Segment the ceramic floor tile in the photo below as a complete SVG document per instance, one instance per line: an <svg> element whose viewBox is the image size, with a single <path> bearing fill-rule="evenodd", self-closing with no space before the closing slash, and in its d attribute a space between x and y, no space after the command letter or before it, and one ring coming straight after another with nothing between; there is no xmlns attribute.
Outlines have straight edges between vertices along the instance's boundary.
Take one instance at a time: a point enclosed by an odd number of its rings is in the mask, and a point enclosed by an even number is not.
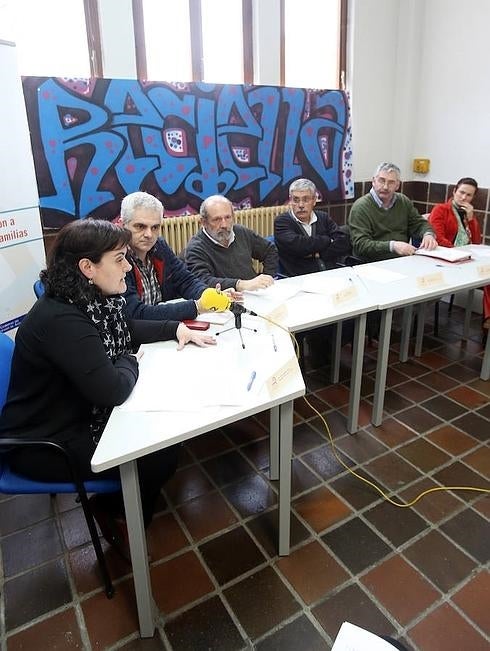
<svg viewBox="0 0 490 651"><path fill-rule="evenodd" d="M279 533L278 526L278 509L276 508L252 519L247 522L247 527L261 546L270 557L276 556L278 552L278 537ZM291 513L290 530L290 544L292 548L310 538L311 534L293 513Z"/></svg>
<svg viewBox="0 0 490 651"><path fill-rule="evenodd" d="M410 630L409 635L421 651L432 651L439 649L446 651L460 651L464 650L479 651L488 651L488 642L452 607L448 604L443 604Z"/></svg>
<svg viewBox="0 0 490 651"><path fill-rule="evenodd" d="M300 458L305 464L325 481L345 471L345 467L340 463L338 457L349 467L354 463L337 448L336 451L337 454L334 453L330 444L326 444L321 447L305 454Z"/></svg>
<svg viewBox="0 0 490 651"><path fill-rule="evenodd" d="M247 532L242 527L238 527L202 544L199 548L201 554L209 569L214 576L219 585L223 585L258 566L266 560L264 556ZM230 550L239 550L238 554L230 554Z"/></svg>
<svg viewBox="0 0 490 651"><path fill-rule="evenodd" d="M232 525L236 522L236 517L226 503L222 496L217 493L211 493L185 503L178 510L179 514L194 540L198 541L220 530L228 527ZM212 518L208 517L210 513L214 514Z"/></svg>
<svg viewBox="0 0 490 651"><path fill-rule="evenodd" d="M189 544L187 537L178 523L173 514L167 513L154 518L150 526L147 531L147 540L149 553L153 562L172 554L176 553Z"/></svg>
<svg viewBox="0 0 490 651"><path fill-rule="evenodd" d="M457 383L468 382L477 378L479 374L479 371L471 369L461 364L453 364L441 370L441 372L458 381Z"/></svg>
<svg viewBox="0 0 490 651"><path fill-rule="evenodd" d="M73 608L69 609L41 621L8 638L8 651L37 651L42 648L47 649L68 651L80 649L83 649L83 645L79 627L75 612Z"/></svg>
<svg viewBox="0 0 490 651"><path fill-rule="evenodd" d="M356 585L351 585L330 597L313 609L312 613L333 641L337 634L348 613L348 621L377 635L393 635L394 627L367 594Z"/></svg>
<svg viewBox="0 0 490 651"><path fill-rule="evenodd" d="M103 589L103 582L100 573L93 545L89 543L70 552L69 559L70 569L74 583L75 589L79 595L83 595L93 591ZM122 577L131 573L131 567L125 559L102 539L101 542L105 557L108 570L113 582Z"/></svg>
<svg viewBox="0 0 490 651"><path fill-rule="evenodd" d="M389 447L392 448L396 447L403 443L413 439L416 435L412 430L394 418L388 417L378 426L371 425L366 429L370 432L379 440Z"/></svg>
<svg viewBox="0 0 490 651"><path fill-rule="evenodd" d="M441 597L441 593L437 590L418 572L411 567L404 559L397 555L382 562L366 574L361 580L364 585L376 598L397 620L401 625L405 626L434 603ZM403 586L402 591L399 586Z"/></svg>
<svg viewBox="0 0 490 651"><path fill-rule="evenodd" d="M178 470L169 482L165 485L164 490L171 504L178 505L207 493L215 488L205 475L202 469L199 465L194 465Z"/></svg>
<svg viewBox="0 0 490 651"><path fill-rule="evenodd" d="M487 404L488 400L488 397L481 393L472 389L467 386L459 386L447 392L446 396L470 409L476 409Z"/></svg>
<svg viewBox="0 0 490 651"><path fill-rule="evenodd" d="M154 600L159 610L166 615L177 610L212 592L214 588L213 584L201 562L194 552L188 551L172 559L156 565L151 566L150 573Z"/></svg>
<svg viewBox="0 0 490 651"><path fill-rule="evenodd" d="M364 469L383 485L394 490L399 490L420 477L420 472L395 453L389 453L370 462L364 465Z"/></svg>
<svg viewBox="0 0 490 651"><path fill-rule="evenodd" d="M238 651L245 648L245 644L237 628L219 597L213 597L191 609L186 611L167 623L164 628L172 647L172 651L188 651L192 649L200 649L210 651Z"/></svg>
<svg viewBox="0 0 490 651"><path fill-rule="evenodd" d="M280 558L277 562L277 567L294 589L307 604L312 604L350 578L348 574L323 546L318 541L313 541L293 551L289 556Z"/></svg>
<svg viewBox="0 0 490 651"><path fill-rule="evenodd" d="M186 442L185 446L195 458L202 459L210 457L230 449L233 446L221 430L217 430L192 439Z"/></svg>
<svg viewBox="0 0 490 651"><path fill-rule="evenodd" d="M398 547L419 534L428 526L427 522L413 510L409 508L401 508L393 505L386 501L384 501L374 507L364 512L364 517L394 546Z"/></svg>
<svg viewBox="0 0 490 651"><path fill-rule="evenodd" d="M332 646L324 639L306 616L302 615L256 644L255 647L256 651L297 651L301 649L311 651L328 651Z"/></svg>
<svg viewBox="0 0 490 651"><path fill-rule="evenodd" d="M411 508L427 519L430 523L436 523L446 518L453 513L462 508L462 502L452 492L448 491L437 490L421 497ZM426 491L435 488L440 488L440 485L428 478L424 478L400 492L399 497L403 503L408 503L414 500Z"/></svg>
<svg viewBox="0 0 490 651"><path fill-rule="evenodd" d="M418 406L414 406L396 414L396 418L419 434L422 434L442 424L442 419L434 415L428 411Z"/></svg>
<svg viewBox="0 0 490 651"><path fill-rule="evenodd" d="M490 522L489 522L471 509L466 509L439 526L440 530L444 532L447 536L481 564L489 563L490 559Z"/></svg>
<svg viewBox="0 0 490 651"><path fill-rule="evenodd" d="M336 444L337 449L343 451L346 455L357 463L361 464L388 451L386 447L363 429L356 433L357 434L341 438Z"/></svg>
<svg viewBox="0 0 490 651"><path fill-rule="evenodd" d="M490 447L481 447L474 451L473 451L462 457L463 462L475 470L488 480L490 479Z"/></svg>
<svg viewBox="0 0 490 651"><path fill-rule="evenodd" d="M153 638L148 638L142 639L137 632L136 636L132 640L121 646L117 647L118 651L163 651L167 649L159 634L159 630L157 628Z"/></svg>
<svg viewBox="0 0 490 651"><path fill-rule="evenodd" d="M456 380L440 372L437 371L426 374L422 376L418 379L421 383L426 384L430 388L437 391L443 392L448 390L454 387L460 383Z"/></svg>
<svg viewBox="0 0 490 651"><path fill-rule="evenodd" d="M467 486L472 487L482 487L488 489L488 483L478 474L459 461L457 461L447 467L433 474L433 478L437 481L446 486L459 486L463 487ZM476 494L462 492L466 499L472 499Z"/></svg>
<svg viewBox="0 0 490 651"><path fill-rule="evenodd" d="M413 359L410 359L406 362L393 364L391 368L402 373L408 377L415 378L424 374L427 373L428 369L426 366Z"/></svg>
<svg viewBox="0 0 490 651"><path fill-rule="evenodd" d="M295 426L293 432L293 451L295 455L300 455L311 449L316 448L325 443L325 438L315 429L308 423L304 422Z"/></svg>
<svg viewBox="0 0 490 651"><path fill-rule="evenodd" d="M356 477L350 474L346 474L330 482L330 486L337 493L349 504L356 509L362 509L372 503L380 499L380 494L371 486L362 482ZM364 469L355 471L369 481L375 483L374 478L364 471Z"/></svg>
<svg viewBox="0 0 490 651"><path fill-rule="evenodd" d="M211 478L214 483L219 487L238 481L243 478L251 475L255 472L253 468L242 454L237 451L231 451L203 462L202 466Z"/></svg>
<svg viewBox="0 0 490 651"><path fill-rule="evenodd" d="M53 503L49 495L19 495L17 496L10 496L6 499L0 502L0 535L5 535L18 529L27 527L31 525L53 516L54 512Z"/></svg>
<svg viewBox="0 0 490 651"><path fill-rule="evenodd" d="M482 630L484 634L490 637L490 617L488 608L490 593L490 574L488 570L483 569L458 591L452 596L451 600Z"/></svg>
<svg viewBox="0 0 490 651"><path fill-rule="evenodd" d="M277 626L281 622L291 617L300 610L300 604L271 567L268 567L235 584L224 591L224 595L235 615L251 640L260 637ZM268 608L263 608L266 603Z"/></svg>
<svg viewBox="0 0 490 651"><path fill-rule="evenodd" d="M489 435L488 420L480 415L473 412L469 412L453 421L452 424L480 441L485 442L489 440Z"/></svg>
<svg viewBox="0 0 490 651"><path fill-rule="evenodd" d="M235 445L242 445L266 437L268 438L268 428L266 428L258 421L254 418L247 418L228 425L222 429L226 436L230 438Z"/></svg>
<svg viewBox="0 0 490 651"><path fill-rule="evenodd" d="M314 531L320 532L351 515L351 509L325 486L314 490L294 501L292 506L298 515L310 525Z"/></svg>
<svg viewBox="0 0 490 651"><path fill-rule="evenodd" d="M451 457L429 442L423 439L418 439L399 448L397 452L401 456L421 470L425 473L428 473L450 461Z"/></svg>
<svg viewBox="0 0 490 651"><path fill-rule="evenodd" d="M358 517L353 519L328 532L322 536L322 540L330 551L334 553L354 575L377 563L391 552L391 548L366 524Z"/></svg>
<svg viewBox="0 0 490 651"><path fill-rule="evenodd" d="M68 603L72 601L72 596L65 565L63 559L58 559L40 566L27 573L18 576L6 581L3 586L5 602L5 628L9 631Z"/></svg>
<svg viewBox="0 0 490 651"><path fill-rule="evenodd" d="M93 649L104 649L138 631L138 621L133 583L131 579L118 584L113 599L108 599L103 592L97 594L82 602L81 607L91 644Z"/></svg>
<svg viewBox="0 0 490 651"><path fill-rule="evenodd" d="M404 385L398 385L395 389L387 390L384 396L384 402L383 407L386 412L390 414L400 411L409 407L413 405L413 401L402 396L400 392L400 388Z"/></svg>
<svg viewBox="0 0 490 651"><path fill-rule="evenodd" d="M299 398L294 401L294 410L302 419L307 420L315 416L316 414L315 410L321 413L327 408L327 404L318 395L312 394L308 394L306 397L307 401L303 398Z"/></svg>
<svg viewBox="0 0 490 651"><path fill-rule="evenodd" d="M274 505L277 501L277 497L268 483L260 476L255 475L227 487L223 491L227 498L242 517L246 517L257 514Z"/></svg>
<svg viewBox="0 0 490 651"><path fill-rule="evenodd" d="M417 403L419 403L432 397L436 392L420 382L416 380L412 380L396 386L396 392L407 399Z"/></svg>
<svg viewBox="0 0 490 651"><path fill-rule="evenodd" d="M54 519L49 519L18 532L14 533L2 539L1 544L4 573L5 577L11 576L43 562L54 558L62 552L62 546ZM19 554L19 549L22 549L22 554Z"/></svg>
<svg viewBox="0 0 490 651"><path fill-rule="evenodd" d="M242 454L248 459L253 466L262 471L268 470L270 461L270 452L269 437L249 444L242 447L241 450Z"/></svg>
<svg viewBox="0 0 490 651"><path fill-rule="evenodd" d="M308 490L319 484L321 480L300 460L296 458L292 459L291 480L291 495L295 496Z"/></svg>
<svg viewBox="0 0 490 651"><path fill-rule="evenodd" d="M321 390L317 390L316 394L331 407L338 408L349 403L349 391L346 386L340 385L331 385L331 386Z"/></svg>
<svg viewBox="0 0 490 651"><path fill-rule="evenodd" d="M440 353L432 351L427 351L429 352L425 352L418 358L419 362L433 369L440 369L440 368L448 365L448 358Z"/></svg>
<svg viewBox="0 0 490 651"><path fill-rule="evenodd" d="M468 578L475 567L476 563L468 556L449 541L440 533L434 530L404 550L403 555L412 563L430 580L442 591L448 591L462 581Z"/></svg>
<svg viewBox="0 0 490 651"><path fill-rule="evenodd" d="M438 395L422 403L422 405L426 410L442 419L450 421L466 412L466 408L460 404L448 398L444 395Z"/></svg>
<svg viewBox="0 0 490 651"><path fill-rule="evenodd" d="M69 549L72 549L78 546L85 544L91 540L85 517L82 508L78 506L78 508L65 512L60 515L60 519L65 546Z"/></svg>
<svg viewBox="0 0 490 651"><path fill-rule="evenodd" d="M450 454L457 456L474 448L478 445L478 442L472 437L458 429L453 424L449 425L446 424L427 434L426 438L440 447Z"/></svg>

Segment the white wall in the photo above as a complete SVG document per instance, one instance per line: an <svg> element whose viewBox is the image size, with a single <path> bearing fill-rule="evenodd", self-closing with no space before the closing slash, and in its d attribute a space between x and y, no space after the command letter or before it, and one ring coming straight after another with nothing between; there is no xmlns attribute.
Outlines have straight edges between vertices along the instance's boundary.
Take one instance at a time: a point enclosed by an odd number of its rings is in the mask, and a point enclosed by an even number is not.
<svg viewBox="0 0 490 651"><path fill-rule="evenodd" d="M349 0L349 15L348 88L351 92L355 180L369 179L376 164L385 159L400 164L404 178L450 183L465 175L474 176L482 187L490 187L490 130L488 117L490 102L490 80L488 70L490 58L490 42L488 35L490 20L490 2L486 0L467 0L463 5L457 0ZM429 175L416 175L411 172L411 162L414 157L430 158L431 166Z"/></svg>
<svg viewBox="0 0 490 651"><path fill-rule="evenodd" d="M467 0L463 4L457 0L431 0L425 3L424 27L425 36L422 46L422 63L420 72L417 128L414 135L413 152L417 156L431 158L430 180L437 182L453 182L463 176L474 176L482 187L490 187L490 41L489 37L490 19L490 2L486 0Z"/></svg>

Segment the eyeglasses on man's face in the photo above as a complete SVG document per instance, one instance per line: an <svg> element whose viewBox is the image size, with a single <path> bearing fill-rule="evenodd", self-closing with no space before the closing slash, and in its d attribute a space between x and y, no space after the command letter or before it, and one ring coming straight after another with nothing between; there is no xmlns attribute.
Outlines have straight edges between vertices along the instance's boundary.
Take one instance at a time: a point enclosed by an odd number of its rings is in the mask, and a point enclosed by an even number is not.
<svg viewBox="0 0 490 651"><path fill-rule="evenodd" d="M385 187L389 187L387 188L392 189L396 187L399 182L398 180L394 179L387 179L381 176L377 176L376 175L375 180L378 186Z"/></svg>

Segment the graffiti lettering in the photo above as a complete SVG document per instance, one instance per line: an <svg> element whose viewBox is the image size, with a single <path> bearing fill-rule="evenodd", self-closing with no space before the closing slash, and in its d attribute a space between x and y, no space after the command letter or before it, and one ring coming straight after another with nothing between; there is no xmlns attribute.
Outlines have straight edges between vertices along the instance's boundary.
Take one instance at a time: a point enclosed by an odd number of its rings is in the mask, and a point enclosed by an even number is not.
<svg viewBox="0 0 490 651"><path fill-rule="evenodd" d="M44 225L52 226L85 216L112 217L118 214L120 202L127 193L140 189L156 194L164 202L168 215L197 211L202 200L212 194L225 194L237 205L273 205L285 202L290 181L303 176L314 180L324 201L339 201L352 195L349 109L345 93L338 91L313 91L304 89L231 85L146 83L129 80L73 80L25 77L23 81Z"/></svg>

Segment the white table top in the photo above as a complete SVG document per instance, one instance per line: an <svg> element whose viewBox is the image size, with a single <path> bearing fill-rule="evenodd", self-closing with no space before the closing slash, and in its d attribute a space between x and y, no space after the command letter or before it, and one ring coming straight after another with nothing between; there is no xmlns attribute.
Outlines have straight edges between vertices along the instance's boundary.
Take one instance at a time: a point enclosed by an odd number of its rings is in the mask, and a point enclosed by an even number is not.
<svg viewBox="0 0 490 651"><path fill-rule="evenodd" d="M99 472L121 464L304 395L305 387L289 334L278 327L271 328L263 320L248 316L243 322L242 333L246 348L242 349L238 331L234 329L218 337L216 347L200 348L190 344L181 351L176 351L176 341L162 342L142 346L144 353L140 361L140 376L133 392L124 405L114 408L91 462L93 471ZM259 328L258 334L244 329L248 324ZM252 370L257 373L252 386L247 392ZM207 331L211 333L224 328L216 327ZM276 381L270 387L273 376ZM218 404L226 401L234 404Z"/></svg>
<svg viewBox="0 0 490 651"><path fill-rule="evenodd" d="M371 295L350 267L346 267L306 275L287 278L276 281L273 286L265 290L244 293L244 305L258 314L268 316L286 326L293 332L301 331L355 317L378 308L377 298Z"/></svg>
<svg viewBox="0 0 490 651"><path fill-rule="evenodd" d="M479 248L472 244L471 251L473 258L468 261L460 263L448 263L431 257L418 255L414 256L408 256L360 265L351 269L364 284L366 290L376 299L379 309L385 309L399 307L411 302L417 302L439 297L444 294L482 286L490 282L490 257L484 257L484 250L490 251L490 247L481 247L479 256L474 252Z"/></svg>

